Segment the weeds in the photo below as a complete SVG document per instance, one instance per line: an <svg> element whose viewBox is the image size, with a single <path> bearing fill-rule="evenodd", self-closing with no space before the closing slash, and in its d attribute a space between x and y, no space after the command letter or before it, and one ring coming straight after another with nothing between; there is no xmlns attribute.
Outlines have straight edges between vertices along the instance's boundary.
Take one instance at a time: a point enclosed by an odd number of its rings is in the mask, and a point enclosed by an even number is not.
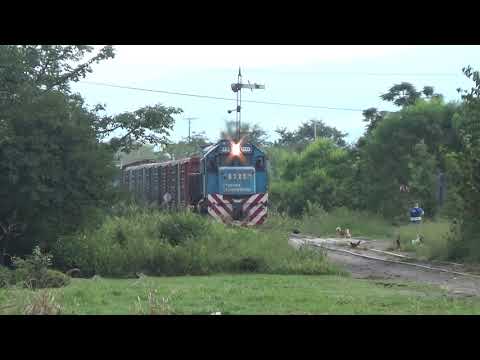
<svg viewBox="0 0 480 360"><path fill-rule="evenodd" d="M25 315L60 315L62 312L62 307L56 300L52 291L42 290L34 294L30 300L24 308L23 313Z"/></svg>
<svg viewBox="0 0 480 360"><path fill-rule="evenodd" d="M170 315L174 313L173 308L171 304L171 297L160 297L156 289L148 291L146 304L141 300L140 296L137 297L136 308L136 313L143 315Z"/></svg>
<svg viewBox="0 0 480 360"><path fill-rule="evenodd" d="M450 224L446 221L440 221L434 222L426 221L419 226L415 226L410 224L399 227L398 232L400 238L401 248L406 251L410 251L415 252L420 258L445 260L448 258L448 236L450 229ZM417 232L423 236L423 244L419 245L413 245L412 240L417 238Z"/></svg>
<svg viewBox="0 0 480 360"><path fill-rule="evenodd" d="M16 287L10 287L9 292L8 302L6 301L0 308L0 314L7 315L11 314L34 315L59 315L63 313L63 308L57 301L54 292L50 290L31 291L33 288L28 288L29 292L22 291Z"/></svg>

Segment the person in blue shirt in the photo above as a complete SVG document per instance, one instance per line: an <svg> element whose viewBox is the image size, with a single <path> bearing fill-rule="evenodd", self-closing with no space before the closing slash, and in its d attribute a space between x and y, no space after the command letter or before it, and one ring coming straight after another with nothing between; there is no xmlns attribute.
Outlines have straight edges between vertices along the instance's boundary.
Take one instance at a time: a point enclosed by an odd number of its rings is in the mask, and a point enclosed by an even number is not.
<svg viewBox="0 0 480 360"><path fill-rule="evenodd" d="M410 222L414 224L420 224L422 220L422 216L424 215L424 211L423 209L419 207L419 203L417 202L414 207L410 209Z"/></svg>

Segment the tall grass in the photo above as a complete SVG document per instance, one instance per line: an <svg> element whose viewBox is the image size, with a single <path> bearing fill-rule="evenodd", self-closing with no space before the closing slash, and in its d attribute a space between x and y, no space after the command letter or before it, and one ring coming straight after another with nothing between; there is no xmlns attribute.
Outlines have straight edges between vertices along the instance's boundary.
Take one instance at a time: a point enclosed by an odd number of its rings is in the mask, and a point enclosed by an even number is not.
<svg viewBox="0 0 480 360"><path fill-rule="evenodd" d="M338 272L326 260L323 254L310 250L297 251L288 245L288 232L280 228L269 231L226 226L212 221L208 218L187 212L177 213L165 213L151 209L147 211L132 207L130 211L124 213L120 216L109 216L100 228L82 232L59 240L54 255L58 266L65 268L79 268L84 275L98 274L103 276L128 277L141 273L152 275L196 275L226 272L254 272L288 274L321 274Z"/></svg>
<svg viewBox="0 0 480 360"><path fill-rule="evenodd" d="M427 220L419 225L407 224L409 225L400 226L397 231L400 237L401 246L403 250L415 252L418 256L422 258L444 260L448 259L448 254L449 250L448 243L448 238L451 223L446 220L439 220L434 222ZM420 233L424 239L424 244L420 245L413 245L412 240L417 238L417 233Z"/></svg>
<svg viewBox="0 0 480 360"><path fill-rule="evenodd" d="M318 236L325 237L335 236L337 227L346 228L350 229L353 237L363 237L380 239L383 238L391 238L393 235L393 228L389 222L380 216L366 212L355 211L345 208L338 208L328 212L318 207L313 206L309 206L309 208L304 216L300 219L294 219L284 215L277 214L269 217L268 224L264 227L269 228L280 227L286 229L297 229L302 232Z"/></svg>

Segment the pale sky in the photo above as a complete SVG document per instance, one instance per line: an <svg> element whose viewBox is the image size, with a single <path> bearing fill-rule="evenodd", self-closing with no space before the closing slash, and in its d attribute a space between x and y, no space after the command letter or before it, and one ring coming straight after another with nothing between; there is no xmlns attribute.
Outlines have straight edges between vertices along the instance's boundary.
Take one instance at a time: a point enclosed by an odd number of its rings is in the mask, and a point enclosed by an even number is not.
<svg viewBox="0 0 480 360"><path fill-rule="evenodd" d="M110 83L118 85L229 98L235 98L230 86L235 80L240 65L244 81L257 82L266 86L266 90L242 90L243 100L266 101L332 107L362 109L376 107L382 110L394 110L393 106L378 98L394 84L404 81L413 83L419 91L428 84L444 95L447 101L459 99L457 87L470 87L470 83L461 72L461 67L470 65L476 69L480 69L480 46L398 46L355 46L246 45L117 45L115 58L94 66L93 73L87 76L86 81ZM108 113L115 114L158 103L182 108L185 112L178 116L171 139L177 140L188 135L187 117L197 117L192 122L192 131L205 131L212 141L217 139L226 119L235 119L235 114L227 114L227 110L235 108L235 101L216 100L97 86L80 82L73 86L74 91L80 92L90 105L101 103L106 104ZM264 128L275 138L274 130L281 126L293 130L303 122L316 118L349 134L347 141L354 141L365 131L361 112L289 107L249 103L242 103L242 121L257 123Z"/></svg>

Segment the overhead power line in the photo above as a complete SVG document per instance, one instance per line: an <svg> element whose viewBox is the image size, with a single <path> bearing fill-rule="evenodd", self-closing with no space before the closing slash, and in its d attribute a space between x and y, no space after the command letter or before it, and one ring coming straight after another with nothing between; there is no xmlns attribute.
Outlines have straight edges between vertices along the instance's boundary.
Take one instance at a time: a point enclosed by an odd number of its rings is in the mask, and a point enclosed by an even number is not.
<svg viewBox="0 0 480 360"><path fill-rule="evenodd" d="M325 72L315 72L315 74L328 75L336 75L334 76L342 75L349 76L353 75L358 76L410 76L431 77L459 77L464 75L461 72L457 73L385 73L367 72L361 73L363 72Z"/></svg>
<svg viewBox="0 0 480 360"><path fill-rule="evenodd" d="M148 92L161 93L172 95L186 96L200 98L228 101L236 101L232 98L219 97L206 95L177 92L163 90L149 89L106 83L86 81L81 81L81 83L93 85L103 86L110 87L119 88L131 90ZM322 106L316 105L299 104L276 102L263 101L249 100L241 100L244 102L260 104L292 107L311 108L333 110L362 112L364 109L337 107Z"/></svg>

